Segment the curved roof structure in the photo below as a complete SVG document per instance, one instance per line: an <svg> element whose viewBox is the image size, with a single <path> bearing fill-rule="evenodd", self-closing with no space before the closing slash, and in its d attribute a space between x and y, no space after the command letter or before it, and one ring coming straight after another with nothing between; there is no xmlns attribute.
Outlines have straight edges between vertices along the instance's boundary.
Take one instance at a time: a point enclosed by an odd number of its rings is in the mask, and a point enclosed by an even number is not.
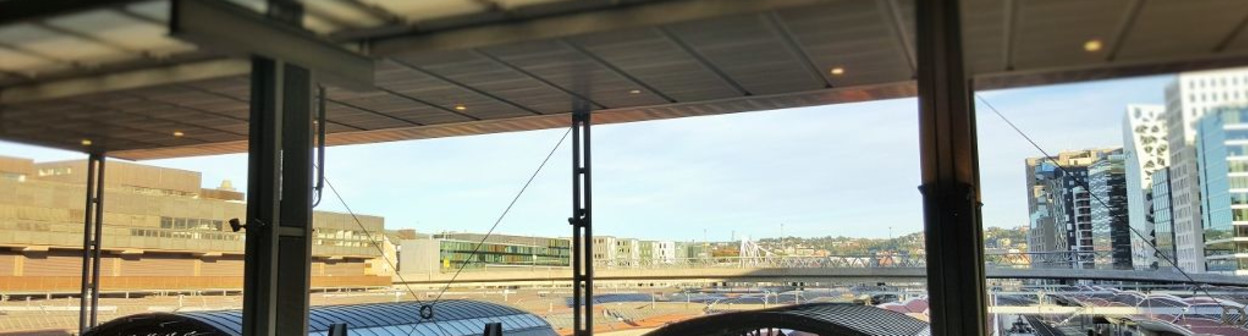
<svg viewBox="0 0 1248 336"><path fill-rule="evenodd" d="M309 335L326 335L331 325L341 323L348 325L350 335L433 335L442 336L465 335L480 335L486 323L502 322L504 334L523 336L551 336L556 335L549 323L536 316L515 308L491 303L465 300L446 300L434 304L434 315L432 319L419 321L421 303L407 302L311 307L309 315ZM107 335L111 336L169 334L187 335L196 334L241 336L242 324L242 314L240 310L205 312L140 314L117 319L101 325L88 332L87 336Z"/></svg>
<svg viewBox="0 0 1248 336"><path fill-rule="evenodd" d="M875 307L842 303L812 303L761 310L726 313L697 318L669 325L651 332L647 336L714 335L745 334L752 331L774 329L791 330L827 336L924 335L928 334L928 324L922 321L901 313Z"/></svg>

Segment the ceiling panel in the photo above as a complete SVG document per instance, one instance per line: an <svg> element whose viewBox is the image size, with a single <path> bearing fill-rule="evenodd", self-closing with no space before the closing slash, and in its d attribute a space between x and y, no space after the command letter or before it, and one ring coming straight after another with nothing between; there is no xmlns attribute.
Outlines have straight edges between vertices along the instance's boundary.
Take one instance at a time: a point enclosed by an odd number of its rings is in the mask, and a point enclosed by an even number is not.
<svg viewBox="0 0 1248 336"><path fill-rule="evenodd" d="M160 55L165 55L193 50L195 46L167 37L167 27L159 24L124 15L120 12L109 9L103 9L55 18L47 21L48 25L106 41L111 44L120 46L130 49L134 52L145 52Z"/></svg>
<svg viewBox="0 0 1248 336"><path fill-rule="evenodd" d="M803 60L778 38L778 32L761 15L744 15L711 20L707 20L671 25L670 30L675 37L701 52L709 62L722 71L752 94L770 94L821 89L825 86L822 74L816 73L803 64Z"/></svg>
<svg viewBox="0 0 1248 336"><path fill-rule="evenodd" d="M468 0L360 0L366 3L383 8L410 21L416 21L481 12L485 11L489 8L482 1Z"/></svg>
<svg viewBox="0 0 1248 336"><path fill-rule="evenodd" d="M155 0L153 1L147 1L130 4L124 7L125 10L138 16L148 18L148 19L160 22L167 22L170 14L170 4L168 0Z"/></svg>
<svg viewBox="0 0 1248 336"><path fill-rule="evenodd" d="M573 97L553 85L549 85L487 55L474 51L456 51L413 57L399 57L400 61L446 79L490 94L504 101L543 113L569 112L571 106L570 102Z"/></svg>
<svg viewBox="0 0 1248 336"><path fill-rule="evenodd" d="M709 63L703 63L694 50L689 49L680 41L674 40L666 30L655 28L631 30L596 34L572 38L579 45L626 73L677 101L691 101L726 98L744 94L725 78L719 76Z"/></svg>
<svg viewBox="0 0 1248 336"><path fill-rule="evenodd" d="M546 81L567 89L585 98L613 108L665 103L660 94L647 89L643 83L633 79L610 63L605 61L600 57L567 40L530 42L485 48L484 52Z"/></svg>
<svg viewBox="0 0 1248 336"><path fill-rule="evenodd" d="M397 118L424 125L468 121L473 119L458 115L406 98L383 92L372 92L368 94L358 94L343 98L340 90L330 90L327 95L331 100L386 114Z"/></svg>
<svg viewBox="0 0 1248 336"><path fill-rule="evenodd" d="M0 47L0 70L12 71L22 73L36 72L46 69L51 69L56 68L59 64L51 60L11 49Z"/></svg>
<svg viewBox="0 0 1248 336"><path fill-rule="evenodd" d="M376 81L377 86L383 88L439 106L444 109L463 110L461 113L481 118L533 115L533 113L501 102L419 71L416 67L393 61L378 62Z"/></svg>
<svg viewBox="0 0 1248 336"><path fill-rule="evenodd" d="M367 27L380 25L384 23L382 20L362 10L358 7L347 4L349 0L303 0L306 10L310 13L315 13L331 17L335 21L352 23L352 27Z"/></svg>
<svg viewBox="0 0 1248 336"><path fill-rule="evenodd" d="M1013 59L1015 68L1033 68L1057 66L1071 66L1102 62L1118 27L1127 12L1129 0L1101 0L1095 1L1073 0L1044 0L1042 1L1015 1L1018 10ZM1102 41L1104 48L1097 52L1084 51L1084 43L1094 39Z"/></svg>
<svg viewBox="0 0 1248 336"><path fill-rule="evenodd" d="M1248 15L1248 1L1238 0L1186 0L1184 1L1146 1L1137 18L1122 47L1119 57L1123 59L1161 58L1202 53L1213 50L1237 29L1243 29L1239 25ZM1201 29L1191 29L1197 26Z"/></svg>
<svg viewBox="0 0 1248 336"><path fill-rule="evenodd" d="M820 74L827 74L835 86L871 84L909 80L913 74L899 35L895 34L890 12L877 1L847 1L824 6L815 6L783 10L778 13L779 23L803 48ZM843 69L842 75L832 75L831 70L835 68Z"/></svg>
<svg viewBox="0 0 1248 336"><path fill-rule="evenodd" d="M90 65L112 62L133 57L131 53L81 38L56 33L48 29L39 27L33 24L18 24L0 27L0 43L10 47L67 62L74 62Z"/></svg>
<svg viewBox="0 0 1248 336"><path fill-rule="evenodd" d="M416 125L411 122L400 120L392 116L387 116L352 106L332 102L326 104L327 112L327 119L332 122L365 130L372 130L411 126Z"/></svg>
<svg viewBox="0 0 1248 336"><path fill-rule="evenodd" d="M1019 0L964 0L963 15L965 21L963 28L963 41L965 48L964 56L966 61L967 69L972 72L992 72L1006 70L1006 35L1011 34L1011 28L1018 24L1007 25L1007 19L1017 11L1017 5L1012 6L1008 14L1006 4L1015 3ZM905 14L907 23L913 33L913 1L905 1L907 8Z"/></svg>

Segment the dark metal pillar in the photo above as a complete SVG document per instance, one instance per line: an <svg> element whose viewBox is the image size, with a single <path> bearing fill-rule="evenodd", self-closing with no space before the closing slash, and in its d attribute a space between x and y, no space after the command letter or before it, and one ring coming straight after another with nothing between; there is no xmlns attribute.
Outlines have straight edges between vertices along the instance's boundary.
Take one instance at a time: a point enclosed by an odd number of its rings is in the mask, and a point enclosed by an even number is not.
<svg viewBox="0 0 1248 336"><path fill-rule="evenodd" d="M246 253L243 316L243 333L248 336L275 335L307 335L310 280L312 183L312 78L310 70L279 60L256 56L252 60L250 133L249 137L249 168ZM287 22L296 22L302 15L298 4L287 1L270 1L270 17Z"/></svg>
<svg viewBox="0 0 1248 336"><path fill-rule="evenodd" d="M588 102L579 100L573 109L572 117L573 181L573 217L568 219L573 228L573 254L572 259L573 279L574 324L573 329L575 336L591 335L593 328L593 259L591 153L590 144L591 108Z"/></svg>
<svg viewBox="0 0 1248 336"><path fill-rule="evenodd" d="M257 57L253 59L252 82L252 102L249 161L248 206L244 299L244 335L307 335L308 292L310 287L312 147L311 101L312 83L309 70L279 61Z"/></svg>
<svg viewBox="0 0 1248 336"><path fill-rule="evenodd" d="M97 325L99 295L100 285L100 262L102 250L102 235L104 200L105 156L101 154L93 154L94 160L89 159L88 164L94 161L96 166L95 173L96 190L94 213L95 218L94 222L93 239L92 264L90 314L90 328Z"/></svg>
<svg viewBox="0 0 1248 336"><path fill-rule="evenodd" d="M931 308L931 330L933 335L985 335L986 322L984 263L980 210L978 162L972 86L965 70L962 50L959 0L925 0L916 2L918 81L921 156L927 260L928 291Z"/></svg>
<svg viewBox="0 0 1248 336"><path fill-rule="evenodd" d="M86 199L84 209L84 220L82 269L80 299L79 329L80 335L97 324L97 312L99 293L100 244L102 233L103 209L103 199L104 155L96 153L89 155L87 165Z"/></svg>

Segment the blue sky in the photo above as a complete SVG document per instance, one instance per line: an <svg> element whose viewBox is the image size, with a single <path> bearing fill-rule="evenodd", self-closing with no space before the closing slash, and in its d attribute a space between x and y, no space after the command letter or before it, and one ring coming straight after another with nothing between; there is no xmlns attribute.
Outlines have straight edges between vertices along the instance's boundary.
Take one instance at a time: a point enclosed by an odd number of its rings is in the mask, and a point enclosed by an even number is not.
<svg viewBox="0 0 1248 336"><path fill-rule="evenodd" d="M784 235L881 237L921 231L916 100L914 98L603 126L594 128L595 234L671 240L728 240L733 236L770 237ZM354 211L385 217L387 228L413 228L421 232L486 231L566 130L550 130L328 148L327 175ZM1122 145L1121 123L1126 104L1163 102L1163 86L1173 78L1169 75L980 93L1050 153L1063 150ZM1023 159L1040 154L983 105L978 114L984 225L1010 227L1027 224ZM499 233L568 236L567 218L571 210L569 142L564 144L499 227ZM246 187L246 154L208 157L149 161L144 163L203 172L205 187L214 187L227 178L239 189ZM49 160L85 158L82 154L0 142L0 155ZM329 192L318 210L343 211L341 204Z"/></svg>

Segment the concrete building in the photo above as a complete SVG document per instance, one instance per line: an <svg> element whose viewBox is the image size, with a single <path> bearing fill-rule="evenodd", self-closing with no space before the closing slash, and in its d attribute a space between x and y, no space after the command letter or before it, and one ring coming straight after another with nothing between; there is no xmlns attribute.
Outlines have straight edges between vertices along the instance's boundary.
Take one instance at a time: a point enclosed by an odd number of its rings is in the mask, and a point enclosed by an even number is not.
<svg viewBox="0 0 1248 336"><path fill-rule="evenodd" d="M1132 235L1128 213L1127 185L1123 151L1117 150L1107 154L1088 167L1088 183L1090 191L1093 241L1093 251L1109 253L1108 261L1098 255L1097 265L1101 267L1109 266L1114 269L1132 269Z"/></svg>
<svg viewBox="0 0 1248 336"><path fill-rule="evenodd" d="M1173 269L1177 263L1177 256L1171 204L1169 169L1167 168L1152 173L1152 194L1151 211L1153 215L1153 234L1155 250L1155 257L1149 267L1159 269Z"/></svg>
<svg viewBox="0 0 1248 336"><path fill-rule="evenodd" d="M1167 129L1164 117L1165 107L1160 105L1128 105L1124 114L1123 129L1127 195L1128 221L1132 230L1141 234L1131 234L1131 244L1132 264L1137 268L1148 268L1156 263L1154 244L1156 240L1154 230L1154 215L1152 211L1152 174L1168 166L1169 158L1169 146L1166 139Z"/></svg>
<svg viewBox="0 0 1248 336"><path fill-rule="evenodd" d="M1200 121L1197 130L1196 153L1201 195L1201 211L1204 228L1203 234L1205 267L1208 272L1227 273L1237 275L1248 275L1248 232L1240 228L1248 224L1248 107L1233 108L1218 108L1207 113Z"/></svg>
<svg viewBox="0 0 1248 336"><path fill-rule="evenodd" d="M110 160L107 164L103 205L104 212L100 267L102 291L127 291L169 289L237 289L242 287L244 240L245 232L234 233L226 223L230 218L245 218L246 207L241 193L230 190L201 188L201 173ZM2 157L0 161L0 241L0 292L77 291L81 273L86 161L36 163L28 159ZM383 256L371 242L382 237L384 222L382 217L358 215L359 224L350 215L316 211L314 215L311 277L314 287L386 286L390 281L390 270L376 261Z"/></svg>
<svg viewBox="0 0 1248 336"><path fill-rule="evenodd" d="M675 262L677 257L675 242L669 241L641 241L641 259L643 263L666 264L670 264Z"/></svg>
<svg viewBox="0 0 1248 336"><path fill-rule="evenodd" d="M1026 159L1026 178L1030 216L1028 244L1030 252L1059 252L1076 251L1093 252L1092 212L1092 200L1088 186L1088 166L1116 149L1092 149L1087 150L1060 152L1055 158L1037 157ZM1092 255L1083 255L1084 259L1079 260L1080 267L1092 267L1094 262ZM1034 262L1039 263L1060 262L1064 259L1034 258Z"/></svg>
<svg viewBox="0 0 1248 336"><path fill-rule="evenodd" d="M472 269L508 267L565 267L570 266L571 241L567 239L527 236L469 233L445 233L417 239L404 240L400 242L402 252L398 262L402 273L421 273L439 271L453 271L459 268Z"/></svg>
<svg viewBox="0 0 1248 336"><path fill-rule="evenodd" d="M614 262L617 258L616 238L611 236L593 236L593 249L592 253L594 261L607 262Z"/></svg>
<svg viewBox="0 0 1248 336"><path fill-rule="evenodd" d="M614 244L615 255L614 258L608 259L619 265L638 265L641 261L641 244L639 239L629 238L616 238Z"/></svg>
<svg viewBox="0 0 1248 336"><path fill-rule="evenodd" d="M1200 189L1197 174L1195 142L1197 121L1211 110L1221 106L1240 104L1248 102L1248 68L1180 73L1165 89L1166 103L1166 119L1170 152L1170 178L1172 209L1176 248L1179 267L1188 272L1205 272L1202 216L1200 212Z"/></svg>

